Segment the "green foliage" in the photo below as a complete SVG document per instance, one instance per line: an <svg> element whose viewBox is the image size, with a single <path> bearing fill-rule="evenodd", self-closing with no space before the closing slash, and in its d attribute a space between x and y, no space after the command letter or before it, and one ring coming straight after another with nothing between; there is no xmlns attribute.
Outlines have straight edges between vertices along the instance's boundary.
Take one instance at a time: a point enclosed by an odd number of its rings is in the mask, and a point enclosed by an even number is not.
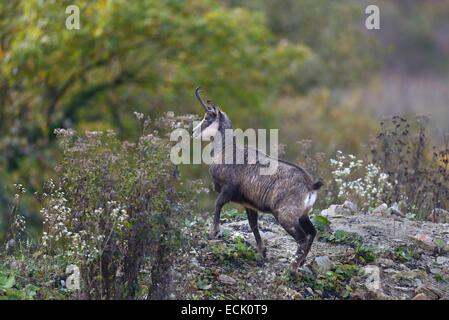
<svg viewBox="0 0 449 320"><path fill-rule="evenodd" d="M448 282L448 279L443 275L439 273L437 273L434 275L434 279L438 282L442 282L444 283Z"/></svg>
<svg viewBox="0 0 449 320"><path fill-rule="evenodd" d="M329 90L324 89L304 97L284 98L279 101L279 116L282 120L280 131L281 141L286 142L286 159L295 159L295 162L303 165L316 177L320 177L325 183L317 200L316 207L323 208L335 203L338 190L335 190L335 186L329 159L335 156L338 150L347 150L356 155L366 153L365 142L369 141L371 136L376 134L378 125L375 117L368 112L361 109L358 100L346 101L342 103L335 100Z"/></svg>
<svg viewBox="0 0 449 320"><path fill-rule="evenodd" d="M247 244L244 239L240 237L236 237L228 243L215 243L210 246L210 251L214 254L216 258L222 261L235 262L241 259L248 261L257 261L257 255L256 251Z"/></svg>
<svg viewBox="0 0 449 320"><path fill-rule="evenodd" d="M230 208L232 209L225 210L222 212L221 217L223 220L228 222L245 220L247 217L246 213L243 211L239 211L239 210L235 208Z"/></svg>
<svg viewBox="0 0 449 320"><path fill-rule="evenodd" d="M355 259L361 263L369 263L374 261L377 257L377 255L373 248L370 246L362 244L355 246Z"/></svg>
<svg viewBox="0 0 449 320"><path fill-rule="evenodd" d="M0 300L32 300L36 294L39 288L31 284L22 285L16 281L16 276L12 270L9 270L1 266L0 271Z"/></svg>
<svg viewBox="0 0 449 320"><path fill-rule="evenodd" d="M166 273L183 242L182 234L183 222L190 212L189 202L184 200L185 194L179 191L174 167L168 159L171 145L161 133L191 119L187 117L175 117L171 113L154 121L137 114L139 125L142 129L142 135L134 142L120 141L114 131L100 132L88 132L84 135L78 135L72 130L61 129L56 132L64 156L57 168L58 179L47 182L41 201L44 205L41 211L44 227L41 241L32 248L27 245L25 254L18 255L18 260L12 262L27 271L26 277L37 277L39 282L55 282L60 286L58 279L66 279L67 266L76 266L80 272L80 290L62 293L84 299L117 299L143 297L162 299L168 294L169 278ZM15 282L13 274L1 279L1 284L7 295L22 298L32 297L33 287L26 286L21 292L12 291ZM62 296L60 292L54 292L46 286L42 293L42 297ZM9 232L13 240L18 241L19 232ZM201 189L197 184L189 184L192 190ZM16 251L10 250L4 255L13 257ZM143 273L143 269L151 271Z"/></svg>
<svg viewBox="0 0 449 320"><path fill-rule="evenodd" d="M295 279L291 279L296 290L302 290L306 287L310 287L315 291L320 293L320 298L342 298L344 299L349 298L353 290L349 284L351 279L359 274L360 267L354 264L336 264L332 270L322 274L318 274L314 275L309 273L304 272L298 273Z"/></svg>
<svg viewBox="0 0 449 320"><path fill-rule="evenodd" d="M334 243L340 244L353 245L357 245L362 243L363 239L360 235L354 232L349 232L342 230L336 230L334 233L329 236L327 240Z"/></svg>
<svg viewBox="0 0 449 320"><path fill-rule="evenodd" d="M417 116L412 120L398 116L394 116L381 122L381 129L371 146L371 152L374 163L380 167L382 171L388 173L388 178L393 190L385 195L389 203L402 203L405 210L415 215L420 219L428 219L432 217L428 214L435 208L447 208L449 204L449 141L446 136L444 144L439 146L431 145L427 135L427 127L430 119L426 116Z"/></svg>
<svg viewBox="0 0 449 320"><path fill-rule="evenodd" d="M9 210L4 213L4 219L0 219L0 221L4 221L5 225L4 230L5 230L3 238L1 231L0 234L0 244L5 247L1 248L11 251L10 250L17 246L21 248L26 238L26 224L25 217L21 215L20 210L20 206L22 198L25 193L25 190L21 184L16 184L15 186L14 199L10 205Z"/></svg>
<svg viewBox="0 0 449 320"><path fill-rule="evenodd" d="M329 157L335 154L337 150L349 150L356 155L365 152L362 143L369 141L370 137L376 133L378 129L378 123L375 116L369 112L360 108L360 102L356 98L342 102L334 97L332 91L325 89L321 89L307 96L301 97L290 97L279 100L279 116L283 121L280 130L280 136L287 141L292 142L287 147L287 154L297 157L301 156L301 152L307 152L311 157L320 152L325 154ZM294 143L299 140L299 138L312 140L306 150L302 144L299 145ZM326 163L318 168L322 171L329 165ZM303 157L299 158L303 163ZM299 150L300 147L304 148Z"/></svg>
<svg viewBox="0 0 449 320"><path fill-rule="evenodd" d="M394 258L399 261L402 262L409 262L413 260L417 259L421 256L420 255L413 247L405 245L400 245L394 249Z"/></svg>
<svg viewBox="0 0 449 320"><path fill-rule="evenodd" d="M364 19L363 15L365 6L357 0L342 1L322 0L286 0L282 1L262 0L233 0L233 4L246 5L253 8L263 9L266 14L269 26L274 33L295 43L299 42L305 44L313 50L306 63L297 67L296 72L288 80L288 85L299 91L304 91L317 85L332 87L344 86L366 79L370 71L374 70L381 64L377 61L381 60L380 47L377 43L375 38L361 30L360 23Z"/></svg>
<svg viewBox="0 0 449 320"><path fill-rule="evenodd" d="M374 248L363 243L363 238L358 234L354 232L349 232L342 230L337 230L330 234L325 234L319 237L325 241L334 243L348 245L354 248L354 257L356 261L360 263L364 263L371 262L375 260L377 255Z"/></svg>
<svg viewBox="0 0 449 320"><path fill-rule="evenodd" d="M0 58L0 76L4 80L0 92L0 131L1 137L0 152L6 156L0 164L15 179L36 190L47 177L54 163L53 130L60 127L73 127L79 130L103 130L115 128L121 136L135 136L136 132L130 109L159 115L169 106L179 111L199 111L193 95L194 86L203 85L218 104L225 106L228 113L239 124L239 120L257 112L259 118L252 125L271 122L264 107L267 99L277 88L292 64L301 64L309 50L301 45L279 45L267 27L262 14L241 8L228 8L211 0L175 1L164 0L156 1L83 1L76 2L79 7L82 21L80 30L67 30L64 24L66 17L65 9L70 1L41 2L37 1L17 1L1 4Z"/></svg>
<svg viewBox="0 0 449 320"><path fill-rule="evenodd" d="M331 222L325 217L319 214L315 214L313 217L313 223L318 232L322 233L327 232L329 232Z"/></svg>

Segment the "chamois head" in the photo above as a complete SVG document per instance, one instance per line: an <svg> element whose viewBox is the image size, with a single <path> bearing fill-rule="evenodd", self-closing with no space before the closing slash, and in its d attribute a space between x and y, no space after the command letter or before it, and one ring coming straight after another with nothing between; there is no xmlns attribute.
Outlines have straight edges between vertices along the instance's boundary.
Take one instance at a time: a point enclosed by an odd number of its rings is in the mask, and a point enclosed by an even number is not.
<svg viewBox="0 0 449 320"><path fill-rule="evenodd" d="M202 98L200 94L200 87L197 87L195 91L195 95L198 100L205 110L205 114L202 120L198 125L193 128L193 137L196 139L209 140L210 138L215 136L218 132L222 132L226 129L231 128L231 123L228 117L219 107L215 105L210 101L205 102Z"/></svg>

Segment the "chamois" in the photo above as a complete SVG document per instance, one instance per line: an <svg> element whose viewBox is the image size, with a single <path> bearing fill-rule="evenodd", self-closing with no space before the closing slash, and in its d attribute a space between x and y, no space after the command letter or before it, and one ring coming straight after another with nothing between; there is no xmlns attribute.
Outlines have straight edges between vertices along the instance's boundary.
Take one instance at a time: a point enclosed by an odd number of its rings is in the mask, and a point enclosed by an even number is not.
<svg viewBox="0 0 449 320"><path fill-rule="evenodd" d="M272 158L256 149L257 157L256 161L250 162L250 157L254 157L247 146L236 145L235 138L230 143L214 138L214 148L213 161L209 168L209 172L213 180L214 188L218 193L215 205L214 219L210 229L210 238L217 238L220 233L220 216L223 206L231 201L245 207L250 227L255 237L259 254L266 258L266 249L258 229L258 212L271 213L285 230L293 237L298 244L296 256L290 267L291 272L295 273L298 267L303 265L316 235L316 231L308 216L316 200L318 190L322 187L322 182L313 180L310 174L300 166L278 159ZM220 135L224 138L226 129L232 129L231 121L226 114L210 101L205 102L200 95L200 86L195 91L195 95L204 109L205 114L202 120L193 130L193 137L206 140ZM245 161L243 164L225 162L222 157L230 147L233 155L237 152L243 152ZM276 161L277 166L275 172L271 175L260 175L260 168L270 161ZM237 159L234 155L232 159Z"/></svg>

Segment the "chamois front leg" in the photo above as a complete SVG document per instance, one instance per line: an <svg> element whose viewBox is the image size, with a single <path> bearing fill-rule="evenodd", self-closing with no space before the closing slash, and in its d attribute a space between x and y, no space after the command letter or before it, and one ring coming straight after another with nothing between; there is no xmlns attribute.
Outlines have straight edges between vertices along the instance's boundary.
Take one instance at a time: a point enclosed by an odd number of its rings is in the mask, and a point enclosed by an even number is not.
<svg viewBox="0 0 449 320"><path fill-rule="evenodd" d="M255 237L256 242L257 246L257 249L260 255L264 258L266 258L266 249L264 245L263 240L260 235L258 225L258 212L249 208L246 208L246 210L250 227Z"/></svg>
<svg viewBox="0 0 449 320"><path fill-rule="evenodd" d="M221 211L224 205L229 202L231 201L232 193L232 188L228 187L223 187L216 200L215 207L214 217L213 222L210 229L209 236L210 239L215 239L220 236L220 227L219 229Z"/></svg>

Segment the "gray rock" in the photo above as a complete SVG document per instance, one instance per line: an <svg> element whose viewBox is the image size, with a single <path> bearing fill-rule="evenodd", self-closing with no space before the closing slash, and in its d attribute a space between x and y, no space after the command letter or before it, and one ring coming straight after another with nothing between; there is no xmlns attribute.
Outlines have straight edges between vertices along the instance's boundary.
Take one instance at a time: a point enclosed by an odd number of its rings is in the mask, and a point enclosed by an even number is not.
<svg viewBox="0 0 449 320"><path fill-rule="evenodd" d="M419 286L415 291L416 294L420 294L421 293L425 295L430 299L432 300L436 300L440 299L443 295L443 293L439 290L435 288L428 286Z"/></svg>
<svg viewBox="0 0 449 320"><path fill-rule="evenodd" d="M436 262L438 265L449 264L449 258L444 256L439 256L436 258Z"/></svg>
<svg viewBox="0 0 449 320"><path fill-rule="evenodd" d="M314 259L311 266L312 270L316 273L324 273L330 271L333 267L334 265L332 261L326 256L319 256Z"/></svg>
<svg viewBox="0 0 449 320"><path fill-rule="evenodd" d="M335 217L337 214L337 205L332 205L327 209L325 209L321 211L321 215L325 217Z"/></svg>
<svg viewBox="0 0 449 320"><path fill-rule="evenodd" d="M412 300L430 300L424 293L421 293L417 294L414 298L413 296Z"/></svg>
<svg viewBox="0 0 449 320"><path fill-rule="evenodd" d="M449 211L439 208L435 208L428 216L428 220L429 220L436 223L449 223Z"/></svg>
<svg viewBox="0 0 449 320"><path fill-rule="evenodd" d="M11 264L9 264L12 269L20 269L26 264L22 261L18 260L14 260L9 263Z"/></svg>
<svg viewBox="0 0 449 320"><path fill-rule="evenodd" d="M392 268L386 268L388 269L384 269L383 272L389 274L389 273L393 274L397 274L398 272L398 271Z"/></svg>
<svg viewBox="0 0 449 320"><path fill-rule="evenodd" d="M440 274L442 270L438 268L430 268L429 270L431 274Z"/></svg>
<svg viewBox="0 0 449 320"><path fill-rule="evenodd" d="M375 261L382 266L388 267L392 267L396 265L396 264L393 260L384 258L379 258Z"/></svg>
<svg viewBox="0 0 449 320"><path fill-rule="evenodd" d="M372 213L375 214L385 216L388 212L388 205L384 203L382 204L373 210Z"/></svg>
<svg viewBox="0 0 449 320"><path fill-rule="evenodd" d="M343 207L350 210L352 213L356 213L358 212L358 208L357 205L352 202L347 200L347 201L344 202Z"/></svg>
<svg viewBox="0 0 449 320"><path fill-rule="evenodd" d="M420 233L412 237L412 238L417 244L417 245L423 249L431 251L435 251L436 247L436 246L433 241L433 240L429 235Z"/></svg>
<svg viewBox="0 0 449 320"><path fill-rule="evenodd" d="M396 203L394 203L388 210L389 215L391 215L401 217L405 217L405 214L401 212L400 208L399 210L399 205Z"/></svg>
<svg viewBox="0 0 449 320"><path fill-rule="evenodd" d="M314 292L310 287L306 287L306 291L310 294L313 295L314 293Z"/></svg>
<svg viewBox="0 0 449 320"><path fill-rule="evenodd" d="M292 299L295 300L304 300L304 297L300 294L302 293L296 292L292 295Z"/></svg>
<svg viewBox="0 0 449 320"><path fill-rule="evenodd" d="M331 205L329 208L321 211L321 215L327 217L338 217L350 215L352 214L352 210L348 208L343 205Z"/></svg>
<svg viewBox="0 0 449 320"><path fill-rule="evenodd" d="M382 292L381 287L380 272L380 268L377 266L372 265L368 265L363 268L364 272L367 277L365 283L365 287L370 291L377 294L381 294Z"/></svg>
<svg viewBox="0 0 449 320"><path fill-rule="evenodd" d="M225 275L223 274L219 276L218 279L221 283L229 285L233 285L236 284L237 281L233 278L227 275Z"/></svg>

